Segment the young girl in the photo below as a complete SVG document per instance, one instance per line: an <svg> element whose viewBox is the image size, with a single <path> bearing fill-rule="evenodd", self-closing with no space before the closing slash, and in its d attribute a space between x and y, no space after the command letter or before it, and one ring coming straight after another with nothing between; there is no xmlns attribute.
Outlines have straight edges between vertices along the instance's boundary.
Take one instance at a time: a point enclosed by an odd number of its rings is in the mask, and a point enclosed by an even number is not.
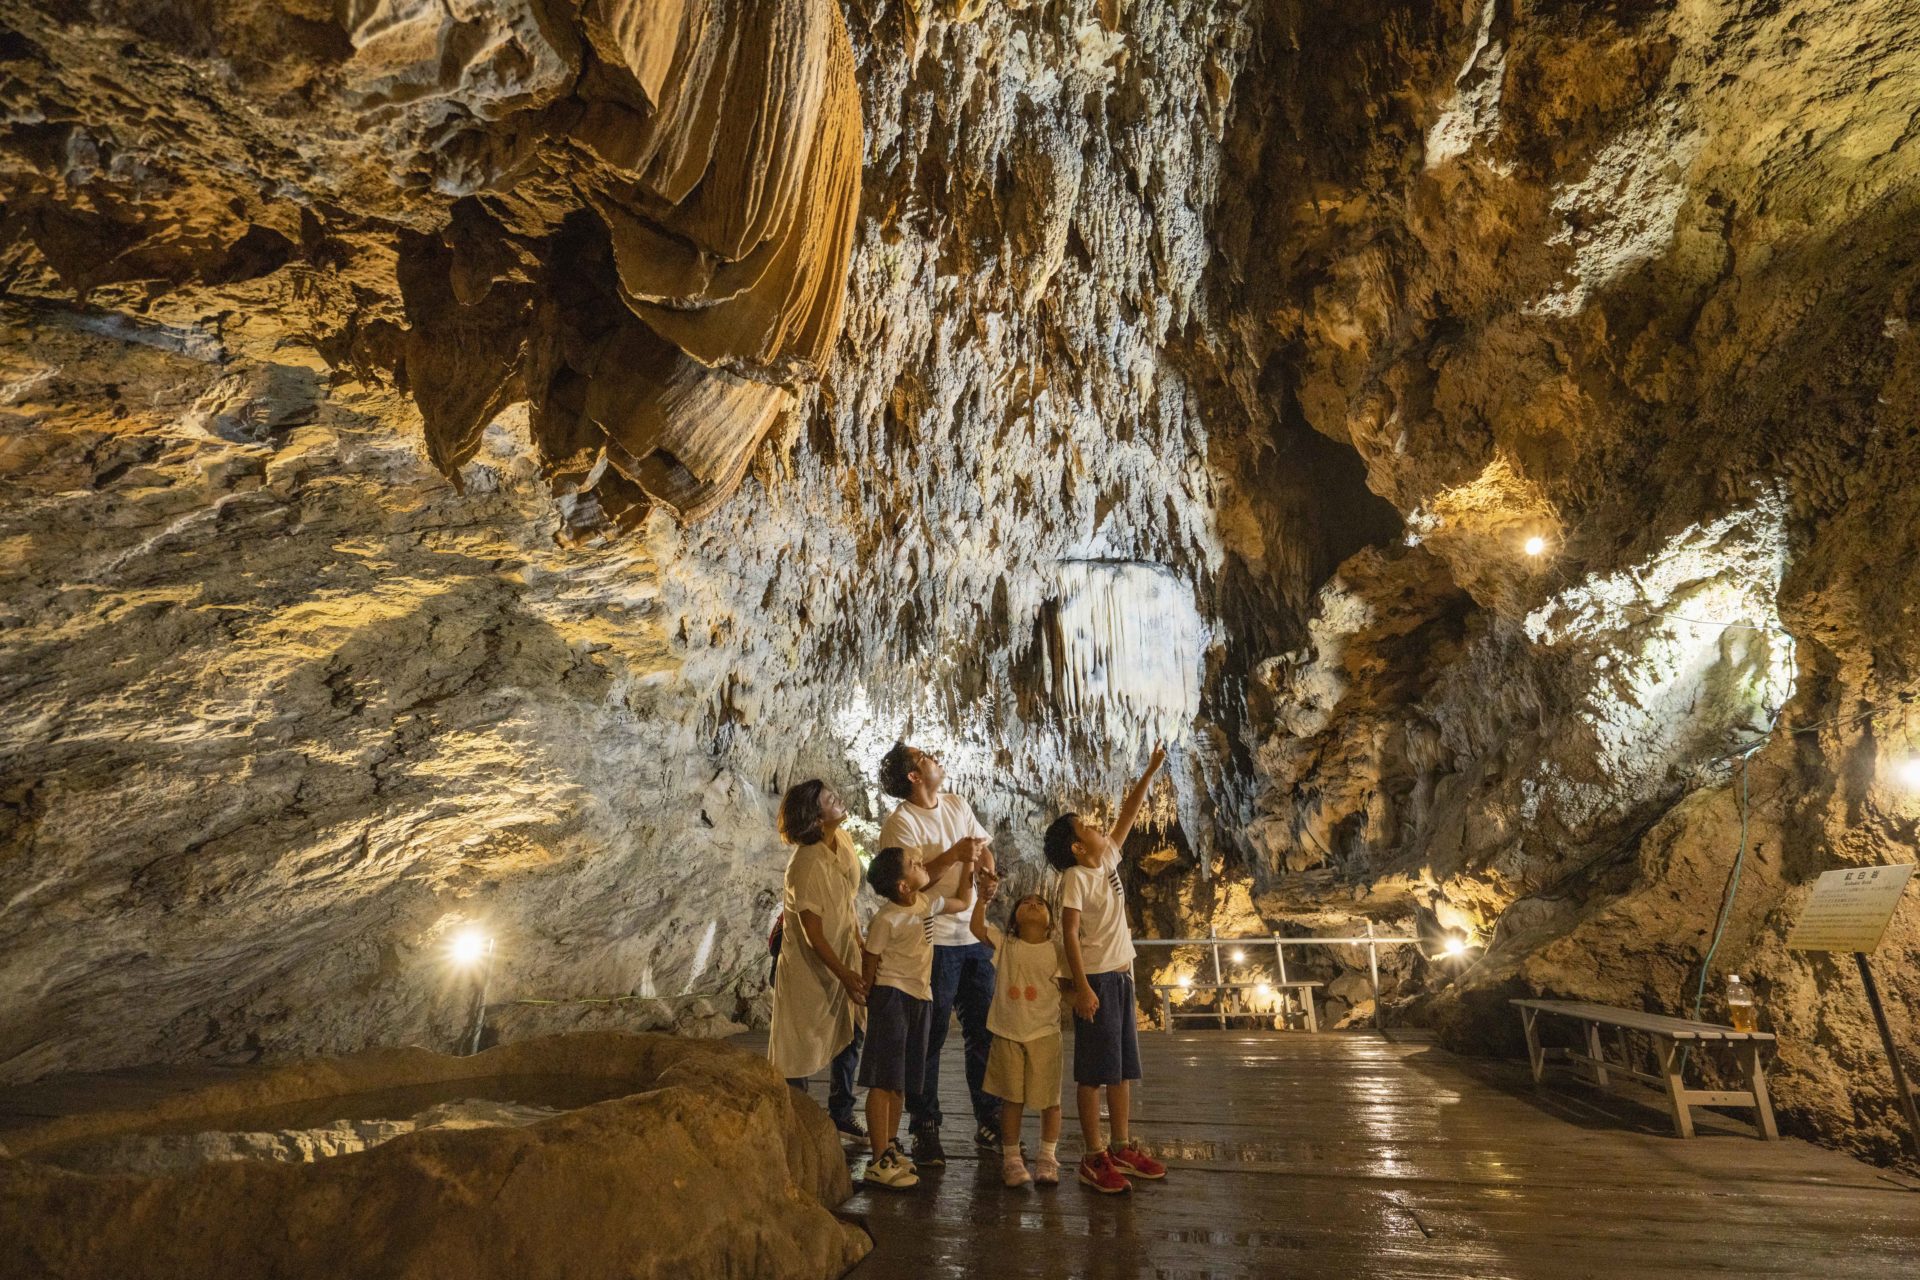
<svg viewBox="0 0 1920 1280"><path fill-rule="evenodd" d="M975 937L995 949L996 987L987 1022L993 1035L984 1084L985 1091L1002 1100L1001 1139L1004 1184L1013 1189L1031 1181L1050 1186L1059 1183L1057 1147L1061 1129L1061 968L1053 932L1052 910L1042 897L1030 894L1016 902L1010 918L1013 937L986 923L985 906L997 891L997 876L982 870L970 924ZM1029 1105L1041 1112L1041 1150L1031 1176L1022 1157L1020 1138L1023 1108Z"/></svg>

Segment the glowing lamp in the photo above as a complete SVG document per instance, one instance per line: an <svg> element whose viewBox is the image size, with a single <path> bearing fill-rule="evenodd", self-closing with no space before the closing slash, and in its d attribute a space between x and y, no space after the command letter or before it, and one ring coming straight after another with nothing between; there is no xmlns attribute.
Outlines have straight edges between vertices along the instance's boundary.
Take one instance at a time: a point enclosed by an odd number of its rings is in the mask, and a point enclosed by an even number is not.
<svg viewBox="0 0 1920 1280"><path fill-rule="evenodd" d="M480 962L490 950L490 939L478 927L464 930L453 938L449 948L449 958L458 967L469 968Z"/></svg>
<svg viewBox="0 0 1920 1280"><path fill-rule="evenodd" d="M1260 996L1265 997L1271 994L1271 989L1268 983L1262 982L1256 988L1257 992Z"/></svg>
<svg viewBox="0 0 1920 1280"><path fill-rule="evenodd" d="M1458 957L1464 954L1468 945L1465 939L1456 934L1448 937L1443 945L1443 953L1450 957Z"/></svg>
<svg viewBox="0 0 1920 1280"><path fill-rule="evenodd" d="M1244 951L1240 949L1236 949L1231 953L1231 958L1234 963L1240 963L1244 962L1245 956Z"/></svg>
<svg viewBox="0 0 1920 1280"><path fill-rule="evenodd" d="M1537 557L1543 554L1546 548L1546 541L1543 537L1536 535L1527 538L1524 544L1525 554L1531 557Z"/></svg>
<svg viewBox="0 0 1920 1280"><path fill-rule="evenodd" d="M1192 984L1192 979L1190 975L1181 975L1178 979L1178 986L1183 989L1189 989Z"/></svg>
<svg viewBox="0 0 1920 1280"><path fill-rule="evenodd" d="M1910 756L1896 766L1895 772L1901 784L1910 789L1920 790L1920 756Z"/></svg>

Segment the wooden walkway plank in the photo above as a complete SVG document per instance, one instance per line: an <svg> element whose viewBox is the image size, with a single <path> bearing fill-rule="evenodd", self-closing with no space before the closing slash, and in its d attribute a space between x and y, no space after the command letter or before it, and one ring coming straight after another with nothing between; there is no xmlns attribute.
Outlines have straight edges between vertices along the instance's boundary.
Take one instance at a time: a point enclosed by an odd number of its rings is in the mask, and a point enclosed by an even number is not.
<svg viewBox="0 0 1920 1280"><path fill-rule="evenodd" d="M999 1185L996 1155L975 1153L961 1124L949 1125L950 1163L910 1194L860 1189L846 1208L875 1234L876 1250L853 1280L899 1276L1252 1277L1529 1278L1759 1276L1876 1280L1920 1268L1920 1198L1869 1166L1801 1142L1756 1143L1750 1125L1701 1112L1701 1138L1683 1144L1644 1102L1660 1095L1616 1080L1613 1089L1534 1090L1527 1064L1463 1060L1425 1043L1398 1044L1368 1033L1329 1035L1202 1030L1141 1037L1146 1079L1136 1110L1139 1134L1172 1167L1167 1181L1100 1198L1071 1180L1078 1127L1069 1115L1062 1147L1066 1180L1059 1189L1010 1191ZM954 1053L943 1076L943 1106L950 1118L970 1115ZM1030 1115L1025 1138L1031 1151L1038 1134Z"/></svg>

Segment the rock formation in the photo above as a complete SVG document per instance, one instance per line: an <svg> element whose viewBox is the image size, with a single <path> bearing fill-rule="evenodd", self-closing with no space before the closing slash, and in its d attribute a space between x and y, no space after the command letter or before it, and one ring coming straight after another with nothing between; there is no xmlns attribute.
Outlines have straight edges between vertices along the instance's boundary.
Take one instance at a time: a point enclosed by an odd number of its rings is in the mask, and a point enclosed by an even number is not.
<svg viewBox="0 0 1920 1280"><path fill-rule="evenodd" d="M852 1191L836 1133L820 1108L797 1098L762 1060L728 1046L661 1036L592 1035L533 1040L464 1058L391 1050L301 1064L165 1100L150 1112L79 1115L18 1136L12 1158L0 1158L0 1243L18 1273L87 1277L203 1277L240 1267L277 1276L390 1274L423 1277L622 1274L655 1277L762 1276L810 1280L840 1275L872 1247L866 1235L828 1212ZM557 1081L594 1084L606 1099L531 1124L421 1129L360 1152L303 1162L227 1159L177 1171L92 1177L65 1171L42 1159L74 1144L161 1122L178 1131L229 1123L232 1116L380 1096L427 1086L536 1088Z"/></svg>
<svg viewBox="0 0 1920 1280"><path fill-rule="evenodd" d="M1457 930L1477 944L1462 966L1393 956L1387 1010L1494 1051L1513 1033L1500 997L1521 988L1707 1012L1729 967L1754 978L1783 1041L1777 1093L1788 1128L1889 1155L1894 1115L1858 990L1844 969L1781 945L1807 884L1826 866L1910 859L1920 806L1895 769L1910 754L1916 381L1913 122L1920 114L1914 4L1101 0L736 4L494 0L331 7L11 4L3 51L5 628L0 640L0 1076L190 1055L240 1057L459 1035L470 984L443 963L448 933L483 918L501 942L495 997L620 1001L500 1008L504 1028L755 1017L779 864L770 811L787 781L818 772L877 819L871 764L901 732L941 753L1024 877L1051 816L1114 795L1146 733L1179 730L1138 877L1143 926L1163 931ZM1883 953L1898 1035L1914 1047L1920 925L1909 908ZM755 76L787 132L745 144L731 96ZM1351 953L1322 961L1344 1015L1366 1006Z"/></svg>

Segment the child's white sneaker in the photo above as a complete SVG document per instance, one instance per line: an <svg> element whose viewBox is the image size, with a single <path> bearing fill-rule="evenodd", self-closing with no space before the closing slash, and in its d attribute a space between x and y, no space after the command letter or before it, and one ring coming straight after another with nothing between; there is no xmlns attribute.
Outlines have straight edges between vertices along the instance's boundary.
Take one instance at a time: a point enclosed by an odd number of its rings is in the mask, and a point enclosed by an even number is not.
<svg viewBox="0 0 1920 1280"><path fill-rule="evenodd" d="M1058 1185L1060 1178L1060 1166L1056 1156L1048 1155L1044 1150L1036 1160L1034 1168L1034 1178L1037 1185L1048 1186Z"/></svg>
<svg viewBox="0 0 1920 1280"><path fill-rule="evenodd" d="M1003 1160L1003 1182L1007 1188L1017 1188L1027 1186L1032 1180L1025 1162L1017 1152L1005 1156Z"/></svg>
<svg viewBox="0 0 1920 1280"><path fill-rule="evenodd" d="M916 1186L919 1180L916 1173L903 1163L897 1150L891 1147L877 1158L871 1161L864 1176L865 1182L893 1190L905 1190Z"/></svg>

